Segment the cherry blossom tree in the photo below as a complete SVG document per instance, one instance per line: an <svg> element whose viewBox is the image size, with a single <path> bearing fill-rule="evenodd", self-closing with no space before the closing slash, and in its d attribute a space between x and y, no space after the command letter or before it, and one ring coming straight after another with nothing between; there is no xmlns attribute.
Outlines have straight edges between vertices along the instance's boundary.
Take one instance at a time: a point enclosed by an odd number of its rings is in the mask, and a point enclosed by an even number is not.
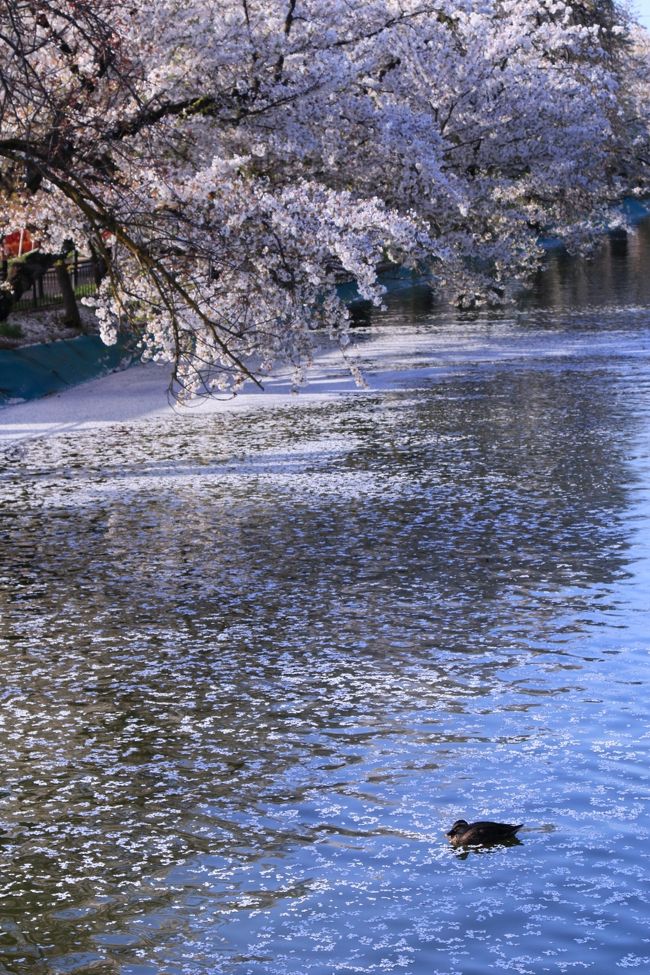
<svg viewBox="0 0 650 975"><path fill-rule="evenodd" d="M624 14L608 0L225 0L0 0L0 227L32 227L49 251L60 251L66 238L88 243L108 267L95 302L104 340L114 341L120 329L138 330L145 356L172 361L177 392L189 395L260 380L277 360L292 362L299 383L318 328L345 345L349 315L336 290L338 275L351 275L365 299L381 302L377 268L384 259L420 267L463 306L503 301L540 260L539 235L548 227L575 243L588 239L603 218L603 207L626 190L623 66L628 29Z"/></svg>
<svg viewBox="0 0 650 975"><path fill-rule="evenodd" d="M618 122L621 131L617 156L617 166L625 186L643 193L648 191L648 173L650 165L650 85L649 81L650 49L650 33L636 25L630 32L627 41L620 88Z"/></svg>

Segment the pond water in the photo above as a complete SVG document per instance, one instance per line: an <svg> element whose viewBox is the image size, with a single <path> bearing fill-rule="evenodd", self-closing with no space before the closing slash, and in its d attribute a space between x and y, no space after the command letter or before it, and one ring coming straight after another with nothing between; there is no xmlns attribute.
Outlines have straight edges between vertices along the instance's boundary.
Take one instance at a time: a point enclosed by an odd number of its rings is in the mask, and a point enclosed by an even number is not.
<svg viewBox="0 0 650 975"><path fill-rule="evenodd" d="M401 972L413 975L650 971L650 698L650 275L650 227L642 226L627 240L611 240L591 265L555 256L524 306L507 316L457 317L431 307L422 292L405 293L356 333L372 387L367 391L241 410L136 419L5 447L0 475L0 642L2 646L0 824L0 974L9 975L320 975ZM449 847L443 833L460 816L526 823L518 846L459 854ZM391 381L373 390L372 376L389 365Z"/></svg>

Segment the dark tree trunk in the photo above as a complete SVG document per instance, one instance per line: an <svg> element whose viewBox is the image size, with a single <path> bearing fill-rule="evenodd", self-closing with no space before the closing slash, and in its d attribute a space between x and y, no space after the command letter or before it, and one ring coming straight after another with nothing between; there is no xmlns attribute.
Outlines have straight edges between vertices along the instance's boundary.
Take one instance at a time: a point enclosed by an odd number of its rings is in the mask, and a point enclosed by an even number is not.
<svg viewBox="0 0 650 975"><path fill-rule="evenodd" d="M95 284L98 288L103 278L107 274L108 267L105 259L93 244L89 241L89 246L93 271L93 275Z"/></svg>
<svg viewBox="0 0 650 975"><path fill-rule="evenodd" d="M56 271L58 284L63 298L64 309L63 324L81 331L82 326L75 294L67 267L63 258L56 261L54 266Z"/></svg>

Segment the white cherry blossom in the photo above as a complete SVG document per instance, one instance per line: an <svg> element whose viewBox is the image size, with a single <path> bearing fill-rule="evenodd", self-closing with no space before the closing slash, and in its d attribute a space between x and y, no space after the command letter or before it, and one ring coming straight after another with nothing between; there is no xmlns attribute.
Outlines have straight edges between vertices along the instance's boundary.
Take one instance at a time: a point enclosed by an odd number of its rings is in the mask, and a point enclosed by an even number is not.
<svg viewBox="0 0 650 975"><path fill-rule="evenodd" d="M109 267L94 303L105 341L114 341L120 329L137 329L145 356L174 362L177 390L186 395L239 386L248 377L260 378L279 360L293 363L298 383L310 356L314 329L323 329L344 346L349 313L336 292L337 275L354 277L363 298L381 303L377 266L385 259L417 266L465 306L503 301L540 260L539 236L550 228L578 246L602 223L604 206L645 180L647 132L647 55L638 43L632 57L626 15L610 2L585 4L532 0L139 0L2 0L0 15L0 222L7 230L26 225L54 252L67 240L90 242Z"/></svg>

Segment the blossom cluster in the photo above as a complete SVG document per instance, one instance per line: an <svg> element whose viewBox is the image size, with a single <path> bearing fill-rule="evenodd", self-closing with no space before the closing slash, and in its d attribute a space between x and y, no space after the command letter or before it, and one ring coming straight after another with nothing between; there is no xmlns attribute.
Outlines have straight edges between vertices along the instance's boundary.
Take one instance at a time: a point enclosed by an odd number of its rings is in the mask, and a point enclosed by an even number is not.
<svg viewBox="0 0 650 975"><path fill-rule="evenodd" d="M344 344L349 316L336 291L337 278L350 275L365 298L379 304L383 295L376 271L383 260L418 265L463 306L503 301L540 260L539 237L549 227L579 245L601 223L604 205L642 180L648 125L638 114L647 86L647 57L636 57L630 78L630 26L615 4L528 0L134 0L3 0L0 11L0 226L30 226L53 251L69 238L101 255L108 269L94 304L107 342L123 327L140 332L144 355L173 362L176 387L188 396L218 388L237 388L248 377L260 378L279 360L291 362L299 383L318 328Z"/></svg>

